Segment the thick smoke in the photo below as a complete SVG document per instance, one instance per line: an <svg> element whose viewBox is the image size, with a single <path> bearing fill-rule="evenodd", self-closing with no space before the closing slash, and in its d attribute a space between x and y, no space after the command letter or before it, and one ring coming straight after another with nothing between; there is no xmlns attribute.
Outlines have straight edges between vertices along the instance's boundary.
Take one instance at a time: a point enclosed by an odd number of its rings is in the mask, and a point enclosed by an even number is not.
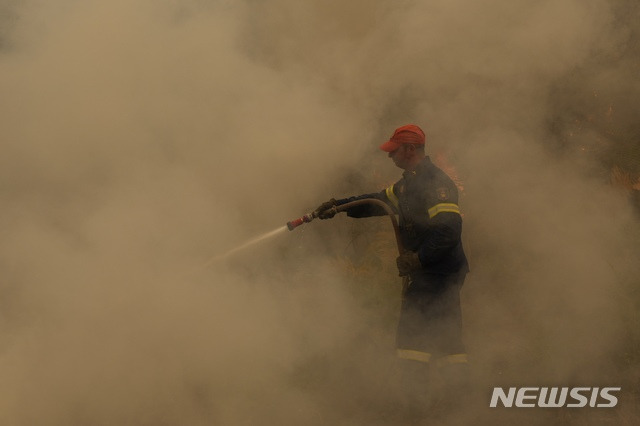
<svg viewBox="0 0 640 426"><path fill-rule="evenodd" d="M472 271L463 292L466 337L481 403L457 411L461 422L513 423L484 408L492 386L623 386L623 404L606 418L634 423L633 399L638 397L637 302L638 228L624 192L611 188L599 158L582 153L583 144L609 150L618 140L605 132L583 133L563 152L550 148L564 141L558 134L584 105L585 93L637 92L633 58L637 10L630 2L561 0L551 1L250 1L0 1L0 112L2 119L0 272L0 423L33 425L130 424L394 424L389 414L399 402L393 379L393 329L399 300L392 236L384 219L316 221L202 268L209 259L311 210L324 199L380 190L400 175L377 147L398 125L414 122L427 130L427 151L444 165L453 165L463 185L464 237ZM535 423L600 421L577 412L567 419L540 410L519 420ZM627 126L634 103L625 98L614 113Z"/></svg>

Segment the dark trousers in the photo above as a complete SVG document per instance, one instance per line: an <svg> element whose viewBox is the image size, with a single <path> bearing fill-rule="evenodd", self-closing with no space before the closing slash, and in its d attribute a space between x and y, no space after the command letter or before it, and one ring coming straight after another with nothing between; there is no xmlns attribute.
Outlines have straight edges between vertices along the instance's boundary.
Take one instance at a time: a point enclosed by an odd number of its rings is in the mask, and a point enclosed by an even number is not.
<svg viewBox="0 0 640 426"><path fill-rule="evenodd" d="M448 275L417 273L413 275L410 283L403 296L400 319L397 330L397 345L399 356L410 359L413 355L417 361L429 362L431 357L439 358L457 354L465 354L465 348L462 339L462 324L460 300L460 291L466 276L466 271ZM401 355L404 350L405 357Z"/></svg>

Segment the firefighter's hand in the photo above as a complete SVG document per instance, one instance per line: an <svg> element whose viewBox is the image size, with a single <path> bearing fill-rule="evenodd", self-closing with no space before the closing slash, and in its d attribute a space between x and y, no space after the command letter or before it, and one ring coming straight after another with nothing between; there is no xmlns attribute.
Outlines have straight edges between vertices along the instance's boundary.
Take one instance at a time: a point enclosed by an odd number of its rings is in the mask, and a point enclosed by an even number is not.
<svg viewBox="0 0 640 426"><path fill-rule="evenodd" d="M418 253L409 251L402 254L396 259L397 267L399 272L399 276L407 276L412 272L421 268L422 266L419 258Z"/></svg>
<svg viewBox="0 0 640 426"><path fill-rule="evenodd" d="M321 219L329 219L334 217L336 213L335 208L337 204L335 199L333 197L332 199L321 204L314 212L317 217Z"/></svg>

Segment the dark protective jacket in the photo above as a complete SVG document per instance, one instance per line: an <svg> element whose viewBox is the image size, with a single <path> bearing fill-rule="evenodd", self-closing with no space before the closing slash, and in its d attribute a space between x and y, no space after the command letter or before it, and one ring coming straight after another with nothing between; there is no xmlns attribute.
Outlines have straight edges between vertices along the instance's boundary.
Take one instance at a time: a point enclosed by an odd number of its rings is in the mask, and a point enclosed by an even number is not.
<svg viewBox="0 0 640 426"><path fill-rule="evenodd" d="M462 220L458 203L458 191L453 181L440 169L433 164L428 156L419 164L414 171L405 171L400 180L379 193L367 194L337 200L338 205L358 200L372 198L386 202L399 216L399 229L401 241L405 249L417 252L425 273L448 274L468 271L468 264L461 242ZM346 210L348 216L356 218L385 215L384 208L372 204L353 207Z"/></svg>

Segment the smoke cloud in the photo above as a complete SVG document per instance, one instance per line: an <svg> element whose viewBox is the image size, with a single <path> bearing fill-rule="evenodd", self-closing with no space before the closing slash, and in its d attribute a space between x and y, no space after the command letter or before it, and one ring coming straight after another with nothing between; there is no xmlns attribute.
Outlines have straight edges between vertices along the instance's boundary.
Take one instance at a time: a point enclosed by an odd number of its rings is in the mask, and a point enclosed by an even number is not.
<svg viewBox="0 0 640 426"><path fill-rule="evenodd" d="M306 1L67 1L0 0L0 116L2 120L0 168L0 377L0 423L22 425L394 424L389 414L400 403L393 379L393 336L399 301L393 237L384 217L355 221L341 216L280 234L204 268L210 259L311 210L326 199L380 190L400 176L377 147L397 126L413 122L427 130L427 151L443 167L453 167L462 186L463 234L472 271L463 290L465 334L477 389L487 397L478 406L460 408L451 422L547 424L551 421L581 424L606 420L634 424L640 379L637 325L638 223L625 192L609 185L608 165L597 153L616 151L617 135L583 129L577 137L565 138L580 110L586 116L594 93L616 105L607 123L627 130L636 124L637 95L637 7L630 1L597 0L515 1ZM493 386L554 386L623 386L621 406L607 413L508 413L486 410Z"/></svg>

